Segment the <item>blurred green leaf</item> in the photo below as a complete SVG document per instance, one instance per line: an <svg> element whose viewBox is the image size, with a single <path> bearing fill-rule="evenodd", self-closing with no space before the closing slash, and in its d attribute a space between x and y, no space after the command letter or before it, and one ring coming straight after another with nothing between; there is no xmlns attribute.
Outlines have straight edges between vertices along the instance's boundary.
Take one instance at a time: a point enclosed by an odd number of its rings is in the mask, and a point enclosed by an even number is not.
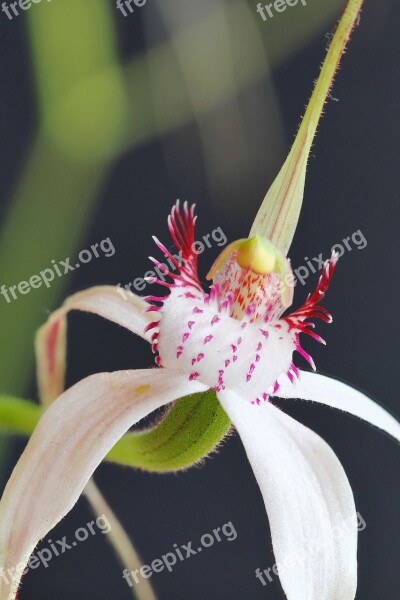
<svg viewBox="0 0 400 600"><path fill-rule="evenodd" d="M123 124L126 117L126 103L123 79L117 67L116 37L109 4L104 0L83 3L79 0L60 0L50 6L44 4L35 6L29 13L33 65L37 80L40 115L39 132L31 146L25 168L18 183L0 232L0 271L3 283L8 287L27 280L45 268L50 268L52 260L63 260L77 251L82 241L112 158L120 147ZM23 394L32 376L34 332L46 317L46 312L60 301L63 291L70 281L68 277L56 277L49 288L43 286L7 304L4 297L0 297L3 304L0 319L2 342L0 346L0 388L3 392Z"/></svg>
<svg viewBox="0 0 400 600"><path fill-rule="evenodd" d="M38 84L38 94L41 119L45 131L62 152L68 154L77 161L82 160L96 161L103 158L111 157L119 150L128 112L128 103L118 61L116 34L114 30L112 6L106 1L59 0L50 8L43 3L30 12L30 30L34 60L33 64Z"/></svg>
<svg viewBox="0 0 400 600"><path fill-rule="evenodd" d="M37 425L43 410L40 406L32 402L15 397L2 395L0 398L0 432L5 433L29 436Z"/></svg>
<svg viewBox="0 0 400 600"><path fill-rule="evenodd" d="M241 0L231 0L224 4L220 3L210 9L203 18L194 20L193 24L183 26L175 31L172 38L148 48L145 52L137 55L124 67L131 108L131 116L126 142L129 147L135 147L156 135L162 135L224 104L247 87L267 76L269 71L280 67L329 26L343 7L343 0L322 0L307 7L300 6L292 8L279 16L280 27L274 26L274 22L264 23L256 12L253 6L249 7ZM215 21L225 20L233 30L245 18L247 25L252 18L258 31L249 42L239 33L231 47L232 59L235 63L234 86L229 76L222 76L218 71L220 65L215 46L209 43L208 31L213 30ZM185 63L192 66L182 71L181 65L177 62L176 55L185 56Z"/></svg>
<svg viewBox="0 0 400 600"><path fill-rule="evenodd" d="M118 62L116 36L109 3L105 0L84 3L79 0L58 0L51 4L36 5L27 15L32 44L31 60L36 78L36 91L39 102L39 125L37 134L27 151L27 158L0 230L0 266L1 282L9 288L51 266L51 260L63 260L74 253L80 246L111 160L120 148L127 110L123 79L117 67ZM46 316L46 312L58 303L68 282L68 277L55 278L50 288L42 287L7 304L3 295L0 299L3 304L0 316L2 339L0 346L0 391L21 394L25 392L31 379L34 364L33 335ZM0 438L0 453L4 460L7 452L6 442Z"/></svg>

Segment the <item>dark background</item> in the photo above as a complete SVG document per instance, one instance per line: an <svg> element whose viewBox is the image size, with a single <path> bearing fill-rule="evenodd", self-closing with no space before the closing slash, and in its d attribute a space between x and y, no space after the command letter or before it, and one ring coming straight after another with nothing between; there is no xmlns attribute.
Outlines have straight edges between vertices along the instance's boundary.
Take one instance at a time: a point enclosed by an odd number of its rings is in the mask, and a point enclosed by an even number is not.
<svg viewBox="0 0 400 600"><path fill-rule="evenodd" d="M398 383L398 238L400 183L398 162L400 132L399 105L400 4L393 2L367 0L360 28L355 33L332 93L339 101L329 101L309 166L304 205L290 256L295 267L304 263L304 256L328 255L331 247L360 229L368 241L367 248L346 253L341 259L325 304L335 317L333 326L318 326L328 346L310 345L318 370L354 384L399 416ZM249 144L245 160L236 166L228 129L220 128L216 134L220 149L232 171L231 179L222 177L209 185L198 125L193 122L126 152L116 160L104 184L95 214L80 249L109 236L116 247L115 257L93 261L67 279L68 293L99 283L127 283L150 268L147 256L153 254L152 233L167 241L166 216L177 197L198 205L198 238L220 225L230 241L247 235L257 209L291 143L326 48L325 35L336 23L332 21L298 52L273 72L272 79L282 115L283 137L272 149L267 106L261 111L267 80L251 86L240 96ZM235 435L204 466L177 475L157 476L103 464L95 477L108 500L121 518L146 564L172 549L173 544L185 544L231 520L238 534L237 541L222 543L176 566L172 573L155 574L151 580L160 600L205 600L274 599L283 597L277 579L263 588L253 573L257 567L267 568L275 564L262 500L239 438ZM397 600L400 581L397 560L400 538L398 502L400 454L393 440L353 418L316 405L285 402L285 410L318 433L334 448L346 471L354 491L357 507L368 525L359 538L359 600ZM37 118L24 15L11 24L0 14L2 92L1 97L1 190L4 212ZM104 537L99 534L52 562L47 570L41 568L25 577L20 600L130 598L130 591ZM144 343L95 317L72 315L69 351L69 385L92 372L151 366L152 354ZM144 11L156 12L151 1L127 21L117 14L122 61L145 45ZM50 536L53 540L68 536L91 520L91 514L83 498ZM316 283L315 275L296 290L295 305L299 305ZM219 250L216 246L199 257L203 275ZM270 23L256 22L265 37L281 28L279 18ZM23 447L18 441L9 460L9 471ZM290 32L282 28L281 41L283 47ZM33 381L27 396L37 397ZM312 11L316 0L310 0L307 10ZM7 305L1 303L1 310L6 316ZM272 156L266 165L261 156ZM305 367L299 356L297 366Z"/></svg>

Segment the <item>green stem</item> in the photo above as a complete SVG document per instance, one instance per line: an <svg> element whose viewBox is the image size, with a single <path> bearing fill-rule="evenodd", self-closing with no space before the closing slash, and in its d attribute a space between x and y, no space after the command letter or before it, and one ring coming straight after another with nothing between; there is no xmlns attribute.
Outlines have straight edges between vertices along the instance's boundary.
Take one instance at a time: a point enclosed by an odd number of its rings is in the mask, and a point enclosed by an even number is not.
<svg viewBox="0 0 400 600"><path fill-rule="evenodd" d="M84 493L94 512L98 516L105 515L110 525L110 530L107 535L117 555L122 566L129 571L138 570L143 564L139 555L132 544L128 536L117 517L103 496L92 477L89 481L84 491ZM132 592L133 597L139 600L157 600L150 583L148 579L142 578L138 586L130 588Z"/></svg>
<svg viewBox="0 0 400 600"><path fill-rule="evenodd" d="M249 236L262 235L269 239L286 255L293 239L299 216L303 199L307 164L310 152L325 103L329 95L340 61L350 37L351 33L357 22L364 0L348 0L343 13L331 42L319 76L292 148L282 168L267 194L258 212L250 232Z"/></svg>

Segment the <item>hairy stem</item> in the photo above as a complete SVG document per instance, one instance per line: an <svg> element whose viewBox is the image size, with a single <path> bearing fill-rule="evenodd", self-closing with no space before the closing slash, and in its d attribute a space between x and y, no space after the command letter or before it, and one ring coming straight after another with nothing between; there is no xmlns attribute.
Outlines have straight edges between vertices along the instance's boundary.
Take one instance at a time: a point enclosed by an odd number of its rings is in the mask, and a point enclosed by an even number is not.
<svg viewBox="0 0 400 600"><path fill-rule="evenodd" d="M267 194L257 214L249 235L263 235L269 239L286 255L293 239L299 216L303 199L307 164L310 151L323 110L326 101L329 95L342 56L353 29L357 23L364 0L348 0L334 35L331 41L312 95L291 150L282 168Z"/></svg>

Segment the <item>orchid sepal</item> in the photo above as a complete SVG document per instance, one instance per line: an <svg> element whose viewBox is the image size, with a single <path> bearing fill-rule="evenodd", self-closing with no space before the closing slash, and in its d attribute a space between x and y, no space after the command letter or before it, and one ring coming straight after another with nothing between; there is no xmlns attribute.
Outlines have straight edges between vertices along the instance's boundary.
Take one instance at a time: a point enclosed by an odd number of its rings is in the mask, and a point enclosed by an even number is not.
<svg viewBox="0 0 400 600"><path fill-rule="evenodd" d="M0 563L10 576L0 578L0 597L4 600L15 600L20 579L30 556L36 545L72 508L83 491L93 472L113 446L132 425L158 408L187 393L204 391L206 387L196 382L189 382L178 372L155 370L146 370L96 374L83 380L65 392L45 411L32 435L7 484L0 503Z"/></svg>
<svg viewBox="0 0 400 600"><path fill-rule="evenodd" d="M324 106L329 96L343 54L352 32L358 21L364 0L348 0L346 4L341 18L329 45L328 51L300 126L293 145L285 162L267 193L258 211L250 231L249 237L260 235L267 238L286 256L291 245L297 226L304 196L307 166L310 152L323 111Z"/></svg>
<svg viewBox="0 0 400 600"><path fill-rule="evenodd" d="M196 394L183 398L178 398L176 403L160 418L143 432L126 434L111 450L108 459L113 462L154 472L167 472L185 469L199 463L216 450L229 432L231 425L228 417L219 404L213 391L208 391L202 394ZM39 329L35 341L36 359L40 398L45 405L49 404L64 391L64 381L66 369L67 318L70 311L82 311L98 315L109 320L150 341L152 336L144 331L158 319L148 312L149 305L129 291L122 294L118 287L108 286L97 286L76 294L66 299L62 307L50 315L47 322Z"/></svg>

